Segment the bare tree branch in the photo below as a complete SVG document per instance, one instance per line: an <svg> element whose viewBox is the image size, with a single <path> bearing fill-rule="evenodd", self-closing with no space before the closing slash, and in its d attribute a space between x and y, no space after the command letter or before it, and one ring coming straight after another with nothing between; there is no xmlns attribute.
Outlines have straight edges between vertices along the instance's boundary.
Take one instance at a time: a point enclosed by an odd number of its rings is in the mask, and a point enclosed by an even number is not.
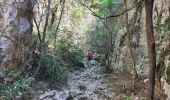
<svg viewBox="0 0 170 100"><path fill-rule="evenodd" d="M45 42L46 34L46 30L48 25L48 21L50 9L51 0L48 0L48 5L47 14L44 27L42 40L43 44Z"/></svg>
<svg viewBox="0 0 170 100"><path fill-rule="evenodd" d="M65 0L62 2L62 9L60 15L59 21L54 34L54 45L56 44L56 39L57 31L58 31L61 20L62 16L64 12L65 4ZM56 46L54 46L54 47L55 47Z"/></svg>
<svg viewBox="0 0 170 100"><path fill-rule="evenodd" d="M50 25L52 26L54 22L56 15L56 13L58 9L58 5L57 3L51 12L51 14L52 12L51 17L52 15Z"/></svg>
<svg viewBox="0 0 170 100"><path fill-rule="evenodd" d="M5 33L5 32L1 34L1 36L6 38L10 40L11 40L11 42L15 43L21 46L30 54L32 54L29 49L29 48L15 40L10 37L6 34Z"/></svg>
<svg viewBox="0 0 170 100"><path fill-rule="evenodd" d="M39 27L35 18L35 16L33 16L33 20L36 26L38 33L38 37L41 44L41 36L40 32Z"/></svg>

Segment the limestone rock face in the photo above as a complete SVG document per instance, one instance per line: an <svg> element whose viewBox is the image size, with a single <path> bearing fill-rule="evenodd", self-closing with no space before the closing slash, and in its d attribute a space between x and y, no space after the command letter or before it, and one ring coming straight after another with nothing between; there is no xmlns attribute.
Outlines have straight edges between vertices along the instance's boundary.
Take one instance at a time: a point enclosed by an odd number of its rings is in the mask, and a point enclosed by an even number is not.
<svg viewBox="0 0 170 100"><path fill-rule="evenodd" d="M129 17L130 30L132 35L132 44L133 52L135 59L137 70L139 74L147 74L147 51L147 45L145 29L146 29L145 24L145 9L143 3L142 3L130 11L128 11ZM130 54L128 50L126 36L127 35L125 29L126 28L123 28L119 30L116 37L114 41L115 41L113 55L111 56L112 60L112 65L115 69L122 70L132 71L133 68L131 56L128 54ZM153 13L154 31L156 38L159 38L162 33L164 33L164 32L160 30L160 24L163 24L166 18L170 16L170 1L168 0L156 0L154 3ZM130 7L134 4L130 4L130 2L129 1L128 7ZM120 22L122 22L122 20L124 19L120 18ZM159 45L156 46L159 47ZM136 0L138 1L140 0Z"/></svg>
<svg viewBox="0 0 170 100"><path fill-rule="evenodd" d="M138 70L137 71L141 73L142 73L143 70L141 70L143 64L145 64L145 60L141 61L141 59L143 59L146 52L145 47L146 49L146 37L144 33L144 15L144 8L142 4L140 4L135 8L128 12L129 16L129 22L130 26L129 28L131 32L132 36L132 43L133 53L135 58L136 66ZM128 49L126 35L127 37L126 29L124 26L122 29L118 31L115 42L115 46L114 51L112 56L113 60L112 66L117 69L122 71L127 70L125 71L133 72L133 63L131 57L131 56ZM131 2L128 2L129 4L128 8L129 7L134 6L129 3ZM119 18L120 22L122 22L122 18Z"/></svg>
<svg viewBox="0 0 170 100"><path fill-rule="evenodd" d="M30 51L32 35L32 24L33 8L34 2L30 0L0 0L0 42L0 70L7 70L12 69L18 67L22 67L23 69L26 65L30 55L31 51Z"/></svg>
<svg viewBox="0 0 170 100"><path fill-rule="evenodd" d="M132 42L133 52L136 64L136 69L137 67L138 74L142 75L147 75L148 73L148 65L147 60L148 62L147 53L147 47L146 34L145 29L148 27L145 27L145 18L146 20L145 13L145 9L143 4L141 4L137 6L137 7L127 13L129 13L130 30L132 35ZM155 0L154 5L153 12L154 32L156 40L156 43L157 59L160 51L161 52L166 53L168 50L167 56L164 57L165 61L164 60L165 70L164 74L166 75L162 78L163 80L163 87L170 87L170 86L167 81L168 80L170 80L170 73L168 76L170 65L170 58L168 55L170 52L170 42L169 43L170 38L165 31L161 30L161 24L164 24L166 19L169 17L170 17L170 0ZM115 47L113 53L114 54L110 57L114 60L111 61L113 62L112 65L114 69L117 69L122 71L125 70L129 71L133 73L133 69L132 60L129 54L130 54L128 50L126 36L126 32L122 31L123 30L125 29L123 27L122 30L119 30L117 34L119 34L115 39ZM169 94L170 92L169 88L164 88L165 92L168 96L168 100L169 100L170 96ZM131 7L130 3L128 6ZM118 19L121 20L123 19ZM140 0L136 0L138 1Z"/></svg>

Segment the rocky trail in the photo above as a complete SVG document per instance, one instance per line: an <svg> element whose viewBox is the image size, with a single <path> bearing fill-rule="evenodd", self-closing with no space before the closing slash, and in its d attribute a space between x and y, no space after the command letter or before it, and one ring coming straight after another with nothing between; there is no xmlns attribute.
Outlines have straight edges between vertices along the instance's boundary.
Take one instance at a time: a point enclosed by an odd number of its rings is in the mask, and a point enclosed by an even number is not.
<svg viewBox="0 0 170 100"><path fill-rule="evenodd" d="M98 65L92 65L94 66L84 68L79 70L75 71L69 75L68 83L67 86L62 88L61 91L54 90L46 92L44 94L37 97L33 100L119 100L121 99L125 88L125 84L128 85L129 83L129 76L127 75L123 75L125 76L124 79L119 79L123 77L119 77L118 73L113 74L104 74L102 71L102 67L101 67ZM129 89L129 93L130 95L130 91Z"/></svg>
<svg viewBox="0 0 170 100"><path fill-rule="evenodd" d="M74 71L69 73L69 75L67 83L61 87L59 87L56 89L49 89L49 84L41 81L36 83L34 86L29 88L28 92L18 94L17 96L17 100L145 100L145 95L143 95L147 92L145 91L146 77L139 77L136 81L135 87L132 87L132 74L129 73L125 71L123 72L118 71L114 70L112 73L104 72L104 67L97 63L95 63L90 67L85 67ZM154 99L157 100L163 100L165 99L160 99L160 97L165 97L160 95L163 95L157 91L159 91L159 88L156 88L156 93L158 99Z"/></svg>

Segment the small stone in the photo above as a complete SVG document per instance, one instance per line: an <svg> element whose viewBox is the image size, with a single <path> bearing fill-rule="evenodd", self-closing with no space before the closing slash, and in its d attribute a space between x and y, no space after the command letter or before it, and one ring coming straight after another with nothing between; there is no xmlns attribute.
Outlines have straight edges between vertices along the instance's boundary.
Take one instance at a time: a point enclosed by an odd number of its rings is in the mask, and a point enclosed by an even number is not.
<svg viewBox="0 0 170 100"><path fill-rule="evenodd" d="M84 96L80 97L79 96L78 100L88 100L88 97Z"/></svg>
<svg viewBox="0 0 170 100"><path fill-rule="evenodd" d="M113 76L113 79L117 79L117 76Z"/></svg>
<svg viewBox="0 0 170 100"><path fill-rule="evenodd" d="M105 90L105 88L103 87L99 87L99 90Z"/></svg>
<svg viewBox="0 0 170 100"><path fill-rule="evenodd" d="M18 91L18 96L22 96L23 93L19 92Z"/></svg>
<svg viewBox="0 0 170 100"><path fill-rule="evenodd" d="M38 90L38 93L45 93L41 90Z"/></svg>
<svg viewBox="0 0 170 100"><path fill-rule="evenodd" d="M86 89L86 86L82 85L80 85L78 86L79 90L84 91L86 91L87 87Z"/></svg>
<svg viewBox="0 0 170 100"><path fill-rule="evenodd" d="M46 97L50 97L55 96L55 91L53 90L54 91L47 92L39 97L40 100L46 98Z"/></svg>
<svg viewBox="0 0 170 100"><path fill-rule="evenodd" d="M139 97L135 97L135 100L139 100Z"/></svg>
<svg viewBox="0 0 170 100"><path fill-rule="evenodd" d="M14 80L12 78L6 77L3 79L4 83L8 84L6 83L10 83Z"/></svg>
<svg viewBox="0 0 170 100"><path fill-rule="evenodd" d="M21 100L21 97L23 97L18 95L14 97L18 100Z"/></svg>
<svg viewBox="0 0 170 100"><path fill-rule="evenodd" d="M144 83L146 83L150 80L148 79L146 79L145 78Z"/></svg>
<svg viewBox="0 0 170 100"><path fill-rule="evenodd" d="M71 91L70 90L69 95L74 98L75 97L79 95L80 95L84 94L80 91Z"/></svg>
<svg viewBox="0 0 170 100"><path fill-rule="evenodd" d="M68 100L66 99L70 96L64 93L63 93L61 94L60 95L58 99L59 100Z"/></svg>
<svg viewBox="0 0 170 100"><path fill-rule="evenodd" d="M106 81L102 81L101 84L108 83Z"/></svg>

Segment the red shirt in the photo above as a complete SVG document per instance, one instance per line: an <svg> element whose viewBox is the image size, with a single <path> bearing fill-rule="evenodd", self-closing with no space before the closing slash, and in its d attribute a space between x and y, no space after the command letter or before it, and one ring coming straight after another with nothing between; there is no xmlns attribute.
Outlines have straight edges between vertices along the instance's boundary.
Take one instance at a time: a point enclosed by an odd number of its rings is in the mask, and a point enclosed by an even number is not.
<svg viewBox="0 0 170 100"><path fill-rule="evenodd" d="M92 52L88 52L88 56L87 54L88 60L91 60L93 57L93 53Z"/></svg>

